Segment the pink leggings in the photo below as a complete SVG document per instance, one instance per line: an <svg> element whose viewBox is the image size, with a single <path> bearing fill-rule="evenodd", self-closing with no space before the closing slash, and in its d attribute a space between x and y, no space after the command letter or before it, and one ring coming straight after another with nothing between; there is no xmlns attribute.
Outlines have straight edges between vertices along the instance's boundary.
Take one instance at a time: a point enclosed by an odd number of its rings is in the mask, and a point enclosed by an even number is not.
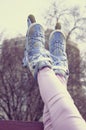
<svg viewBox="0 0 86 130"><path fill-rule="evenodd" d="M67 90L66 85L66 84L63 77L57 76L55 74L53 70L47 67L39 71L38 76L38 82L41 95L41 96L43 100L45 105L44 107L43 118L44 126L44 130L86 130L86 124L82 117L81 116L79 112L74 104L73 100L72 99Z"/></svg>

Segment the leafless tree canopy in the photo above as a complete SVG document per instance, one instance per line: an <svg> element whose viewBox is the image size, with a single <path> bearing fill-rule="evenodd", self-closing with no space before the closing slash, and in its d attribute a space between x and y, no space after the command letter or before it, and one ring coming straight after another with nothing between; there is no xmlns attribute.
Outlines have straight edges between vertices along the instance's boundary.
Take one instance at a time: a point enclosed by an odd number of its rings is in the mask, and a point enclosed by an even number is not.
<svg viewBox="0 0 86 130"><path fill-rule="evenodd" d="M85 38L86 30L86 15L85 15L86 10L84 7L85 12L84 10L84 13L81 13L80 9L78 5L73 7L68 7L65 5L65 1L59 0L58 1L52 2L52 4L48 10L47 8L46 14L44 18L46 19L45 22L46 20L46 24L48 28L54 27L56 23L60 22L63 30L65 32L66 36L66 41L67 41L71 38L73 39L74 38L78 41L86 41L86 36Z"/></svg>
<svg viewBox="0 0 86 130"><path fill-rule="evenodd" d="M4 119L15 120L24 120L24 121L28 120L32 121L36 120L40 120L39 119L42 113L43 104L41 98L40 100L40 96L39 92L38 87L31 74L28 68L22 68L22 67L23 47L21 45L20 47L15 44L17 42L10 40L6 40L3 45L2 48L2 52L0 60L0 118Z"/></svg>

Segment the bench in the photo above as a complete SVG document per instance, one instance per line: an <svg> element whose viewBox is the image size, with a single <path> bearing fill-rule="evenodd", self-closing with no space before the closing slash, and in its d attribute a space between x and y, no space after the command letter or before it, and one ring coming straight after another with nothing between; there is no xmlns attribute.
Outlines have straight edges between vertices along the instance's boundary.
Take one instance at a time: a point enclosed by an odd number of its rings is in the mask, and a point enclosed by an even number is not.
<svg viewBox="0 0 86 130"><path fill-rule="evenodd" d="M0 130L43 130L43 123L41 122L30 122L16 121L0 121Z"/></svg>

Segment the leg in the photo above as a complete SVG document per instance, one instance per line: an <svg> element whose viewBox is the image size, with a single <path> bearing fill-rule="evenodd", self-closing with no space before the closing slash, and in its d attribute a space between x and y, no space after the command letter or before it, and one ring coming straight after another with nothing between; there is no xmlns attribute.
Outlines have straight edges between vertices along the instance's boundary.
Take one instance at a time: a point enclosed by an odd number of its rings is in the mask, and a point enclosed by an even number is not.
<svg viewBox="0 0 86 130"><path fill-rule="evenodd" d="M78 111L73 102L73 101L70 96L68 92L67 91L66 87L64 87L65 85L57 78L55 74L52 70L53 69L48 68L44 68L44 69L39 71L38 76L38 82L41 95L44 102L48 107L48 108L50 115L53 128L53 130L58 130L56 129L61 130L84 130L86 129L86 125L84 121Z"/></svg>
<svg viewBox="0 0 86 130"><path fill-rule="evenodd" d="M58 77L59 76L56 76L54 72L55 70L56 74L60 74L66 78L65 74L67 74L67 72L65 66L65 61L63 62L63 53L61 53L62 55L58 56L61 58L55 58L58 62L57 61L52 71L52 60L50 56L50 54L44 47L44 42L45 44L44 37L44 31L41 25L36 23L31 25L30 26L27 33L27 43L26 51L25 55L27 59L27 65L35 78L38 82L41 95L44 102L47 107L48 112L46 113L49 113L48 116L51 121L50 126L54 127L53 128L53 130L57 130L57 129L61 130L65 129L66 130L85 130L86 128L84 121L80 115L73 102L65 86ZM61 49L60 52L63 52L63 49ZM59 59L61 59L61 62L59 62ZM63 44L62 46L64 47ZM65 53L64 56L65 58ZM54 52L56 52L55 50ZM79 121L79 125L78 123ZM52 126L51 124L52 122ZM60 46L59 47L60 49ZM56 66L57 65L59 66Z"/></svg>
<svg viewBox="0 0 86 130"><path fill-rule="evenodd" d="M52 124L49 111L47 105L44 105L43 117L44 129L45 130L53 130Z"/></svg>
<svg viewBox="0 0 86 130"><path fill-rule="evenodd" d="M29 67L29 69L30 69L32 73L35 78L36 79L37 79L36 77L38 70L47 66L50 68L51 68L52 64L51 66L51 61L52 61L50 57L50 53L44 48L45 40L44 35L44 31L41 25L40 25L36 23L35 24L36 20L33 19L35 19L34 16L30 15L27 20L28 28L28 30L26 36L26 42L23 61L23 66L25 67ZM44 129L47 130L52 130L52 126L50 117L49 112L49 111L46 105L45 104L43 115Z"/></svg>

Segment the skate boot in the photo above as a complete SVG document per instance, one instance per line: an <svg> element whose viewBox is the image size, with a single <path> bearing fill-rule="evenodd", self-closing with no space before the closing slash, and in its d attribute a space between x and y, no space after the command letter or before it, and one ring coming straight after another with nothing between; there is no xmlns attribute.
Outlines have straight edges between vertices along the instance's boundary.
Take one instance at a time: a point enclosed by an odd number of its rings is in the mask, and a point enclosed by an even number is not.
<svg viewBox="0 0 86 130"><path fill-rule="evenodd" d="M26 66L28 66L30 70L32 73L32 74L35 78L36 79L37 79L37 75L38 71L45 67L53 68L52 67L52 59L51 59L49 51L46 50L44 46L45 46L45 38L44 31L43 27L39 24L35 23L31 23L31 24L28 23L29 26L28 29L26 37L26 44L25 49L26 47L25 52L25 59L26 61L24 62ZM31 21L30 18L28 21L32 22Z"/></svg>
<svg viewBox="0 0 86 130"><path fill-rule="evenodd" d="M26 41L24 53L24 57L22 61L23 68L24 67L28 67L28 49L27 51L28 47L28 38L26 33ZM27 23L28 29L30 26L30 25L36 22L35 17L33 15L29 15L27 19ZM28 34L28 31L27 32Z"/></svg>
<svg viewBox="0 0 86 130"><path fill-rule="evenodd" d="M69 72L68 67L68 62L66 52L66 42L64 34L59 30L56 30L52 32L49 39L49 51L50 51L53 62L53 69L55 73L56 74L61 75L65 77L65 79L68 79Z"/></svg>

